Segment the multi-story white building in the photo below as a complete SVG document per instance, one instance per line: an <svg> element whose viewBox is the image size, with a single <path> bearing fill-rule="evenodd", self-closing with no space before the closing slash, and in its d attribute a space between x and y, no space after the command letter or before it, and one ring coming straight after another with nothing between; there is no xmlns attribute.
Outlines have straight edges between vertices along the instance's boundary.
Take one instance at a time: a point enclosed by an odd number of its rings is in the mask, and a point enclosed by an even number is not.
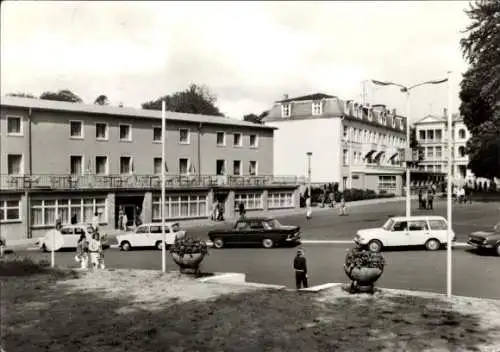
<svg viewBox="0 0 500 352"><path fill-rule="evenodd" d="M403 182L404 167L401 163L403 150L406 142L406 118L396 114L396 110L389 110L383 105L364 105L348 100L342 100L335 96L319 93L311 95L293 98L285 96L283 100L275 102L264 121L266 125L277 127L274 137L274 171L292 175L307 175L307 153L311 151L311 183L321 184L338 182L341 189L350 188L369 189L401 194Z"/></svg>
<svg viewBox="0 0 500 352"><path fill-rule="evenodd" d="M442 116L437 116L429 115L417 121L413 124L416 131L416 137L419 144L423 149L423 159L419 164L419 171L424 171L445 176L447 172L448 138L447 113L445 108ZM452 114L452 134L453 138L452 167L453 183L460 184L471 181L475 179L474 175L467 166L469 161L468 155L466 153L466 143L471 136L461 117L457 114Z"/></svg>

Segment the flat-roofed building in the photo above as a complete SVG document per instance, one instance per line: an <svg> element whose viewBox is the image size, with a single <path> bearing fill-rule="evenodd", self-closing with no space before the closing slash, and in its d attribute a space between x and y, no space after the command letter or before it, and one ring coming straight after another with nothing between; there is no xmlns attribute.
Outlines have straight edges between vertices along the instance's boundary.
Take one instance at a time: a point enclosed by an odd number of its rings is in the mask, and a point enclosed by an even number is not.
<svg viewBox="0 0 500 352"><path fill-rule="evenodd" d="M2 235L8 238L20 238L43 235L46 229L54 226L57 213L65 224L76 214L78 222L90 222L95 211L99 212L101 225L110 229L117 226L119 210L123 208L131 222L138 214L143 222L160 221L161 164L161 111L115 107L13 97L1 97L0 141L0 223ZM227 216L234 216L235 205L242 202L248 211L298 207L297 192L297 176L273 176L273 139L276 128L223 117L167 112L166 145L166 217L170 219L209 218L215 200L224 204Z"/></svg>

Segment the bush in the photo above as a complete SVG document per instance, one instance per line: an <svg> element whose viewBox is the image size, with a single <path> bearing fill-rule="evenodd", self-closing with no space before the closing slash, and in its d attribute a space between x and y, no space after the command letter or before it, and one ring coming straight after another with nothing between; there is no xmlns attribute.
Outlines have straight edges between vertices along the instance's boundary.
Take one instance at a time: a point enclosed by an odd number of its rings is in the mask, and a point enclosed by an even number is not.
<svg viewBox="0 0 500 352"><path fill-rule="evenodd" d="M383 270L385 266L385 260L382 254L373 252L355 247L347 251L345 259L345 263L346 267L350 269L355 268L377 268Z"/></svg>
<svg viewBox="0 0 500 352"><path fill-rule="evenodd" d="M204 255L208 255L208 248L206 243L204 240L198 239L192 237L186 236L181 238L177 238L171 247L169 252L177 254L182 257L186 254L191 254L200 253Z"/></svg>
<svg viewBox="0 0 500 352"><path fill-rule="evenodd" d="M50 263L46 260L36 261L28 257L8 256L0 259L0 276L25 276L42 273L46 272L50 267Z"/></svg>

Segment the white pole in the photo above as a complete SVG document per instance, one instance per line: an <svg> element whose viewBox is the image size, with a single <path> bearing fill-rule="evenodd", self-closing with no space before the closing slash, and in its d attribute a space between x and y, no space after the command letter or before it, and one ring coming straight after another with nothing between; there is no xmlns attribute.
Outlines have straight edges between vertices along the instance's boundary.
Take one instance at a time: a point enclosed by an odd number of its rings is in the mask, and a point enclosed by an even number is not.
<svg viewBox="0 0 500 352"><path fill-rule="evenodd" d="M452 159L453 155L452 150L453 146L452 137L453 139L452 126L452 102L451 79L451 70L448 73L448 144L448 164L447 197L447 219L448 223L447 240L447 296L450 298L452 294L452 194L451 196L452 188L452 170L453 164Z"/></svg>
<svg viewBox="0 0 500 352"><path fill-rule="evenodd" d="M348 139L349 155L349 163L348 167L349 173L349 188L352 189L352 160L353 162L352 153L352 138L353 130L351 127L348 135Z"/></svg>
<svg viewBox="0 0 500 352"><path fill-rule="evenodd" d="M406 217L411 216L411 175L409 163L408 163L410 155L405 157L406 175ZM407 90L406 95L406 153L404 154L408 154L410 150L410 92L411 91Z"/></svg>
<svg viewBox="0 0 500 352"><path fill-rule="evenodd" d="M52 232L52 236L51 243L52 241L51 256L51 267L54 268L55 266L55 232Z"/></svg>
<svg viewBox="0 0 500 352"><path fill-rule="evenodd" d="M162 272L165 273L166 271L166 251L165 218L165 151L166 129L166 124L165 101L162 101L162 144L161 142L162 150L162 154L161 161L162 159L161 172L161 208L160 215L161 213L162 235Z"/></svg>

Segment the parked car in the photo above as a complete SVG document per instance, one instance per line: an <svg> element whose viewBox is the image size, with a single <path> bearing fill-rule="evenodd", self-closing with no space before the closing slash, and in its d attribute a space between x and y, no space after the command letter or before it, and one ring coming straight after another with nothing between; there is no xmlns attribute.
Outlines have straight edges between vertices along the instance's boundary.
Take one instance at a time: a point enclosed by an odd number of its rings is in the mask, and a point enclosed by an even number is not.
<svg viewBox="0 0 500 352"><path fill-rule="evenodd" d="M137 248L154 247L160 250L162 249L162 223L150 223L148 224L143 224L137 227L135 231L122 234L116 236L120 249L124 251L128 251L133 248ZM182 238L187 233L182 230L178 222L167 222L165 225L165 234L166 238L165 241L167 248L173 244L176 238Z"/></svg>
<svg viewBox="0 0 500 352"><path fill-rule="evenodd" d="M65 225L61 228L60 232L62 236L63 242L61 249L66 249L73 248L76 250L78 241L82 234L85 234L87 238L90 238L93 232L93 228L91 224L77 224L73 225ZM48 234L39 239L36 243L42 251L47 251L50 246L49 239L50 236ZM109 244L105 235L102 240L102 245L103 249L108 248Z"/></svg>
<svg viewBox="0 0 500 352"><path fill-rule="evenodd" d="M373 252L379 252L385 247L410 246L424 246L428 250L437 250L447 243L447 228L448 224L446 218L439 216L412 216L408 217L390 217L382 227L378 228L363 229L358 231L353 242L362 247L366 247ZM452 230L452 240L455 241L455 234Z"/></svg>
<svg viewBox="0 0 500 352"><path fill-rule="evenodd" d="M236 222L233 228L225 230L226 229L209 231L208 236L213 243L214 247L219 249L231 244L260 244L265 248L271 248L275 246L282 245L289 243L300 243L301 236L300 227L296 226L286 226L281 224L277 219L265 217L257 217L253 218L240 219Z"/></svg>
<svg viewBox="0 0 500 352"><path fill-rule="evenodd" d="M480 250L491 251L495 253L500 257L500 222L494 227L493 231L477 231L470 234L467 240L468 244Z"/></svg>

